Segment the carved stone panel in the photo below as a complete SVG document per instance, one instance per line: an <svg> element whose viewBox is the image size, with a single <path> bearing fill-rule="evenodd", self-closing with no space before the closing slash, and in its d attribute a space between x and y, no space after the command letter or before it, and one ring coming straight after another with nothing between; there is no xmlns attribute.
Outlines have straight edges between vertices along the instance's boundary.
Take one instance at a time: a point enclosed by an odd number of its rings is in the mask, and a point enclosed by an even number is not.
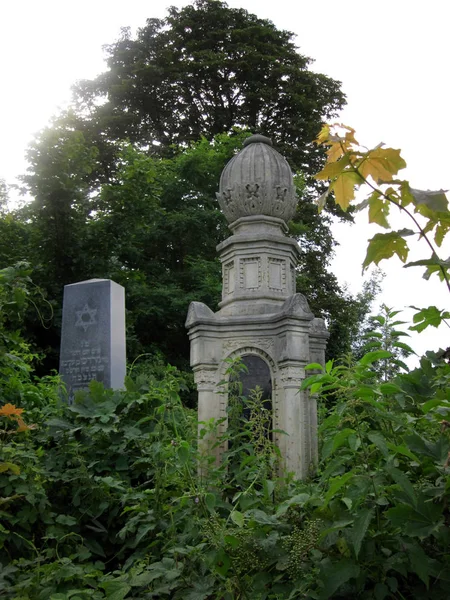
<svg viewBox="0 0 450 600"><path fill-rule="evenodd" d="M268 285L270 290L277 291L281 292L286 290L286 261L282 259L273 258L269 257L268 262Z"/></svg>
<svg viewBox="0 0 450 600"><path fill-rule="evenodd" d="M234 260L224 265L224 272L223 283L224 295L228 295L233 293L235 288L235 275Z"/></svg>
<svg viewBox="0 0 450 600"><path fill-rule="evenodd" d="M247 290L254 290L260 288L262 276L261 271L261 259L258 257L249 257L247 258L241 258L240 263L240 288Z"/></svg>

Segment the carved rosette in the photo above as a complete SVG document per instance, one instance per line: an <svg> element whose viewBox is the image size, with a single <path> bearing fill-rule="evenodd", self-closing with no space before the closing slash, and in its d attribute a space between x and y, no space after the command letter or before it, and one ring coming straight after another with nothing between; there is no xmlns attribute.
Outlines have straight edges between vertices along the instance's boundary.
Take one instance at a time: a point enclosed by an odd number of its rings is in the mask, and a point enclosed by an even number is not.
<svg viewBox="0 0 450 600"><path fill-rule="evenodd" d="M245 141L243 150L236 155L226 166L222 173L219 191L216 195L222 210L229 223L233 222L242 217L262 215L280 218L287 222L294 216L297 204L297 198L291 170L285 158L272 148L272 143L270 139L256 134Z"/></svg>

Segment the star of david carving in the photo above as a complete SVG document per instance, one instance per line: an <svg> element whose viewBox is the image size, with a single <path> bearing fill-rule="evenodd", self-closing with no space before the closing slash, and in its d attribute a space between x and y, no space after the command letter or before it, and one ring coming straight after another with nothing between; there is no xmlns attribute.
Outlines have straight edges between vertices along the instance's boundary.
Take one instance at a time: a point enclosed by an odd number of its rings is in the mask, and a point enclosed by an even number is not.
<svg viewBox="0 0 450 600"><path fill-rule="evenodd" d="M81 311L76 311L76 318L75 327L81 327L86 332L89 326L97 324L96 316L97 312L97 309L93 309L89 308L88 304L86 303Z"/></svg>

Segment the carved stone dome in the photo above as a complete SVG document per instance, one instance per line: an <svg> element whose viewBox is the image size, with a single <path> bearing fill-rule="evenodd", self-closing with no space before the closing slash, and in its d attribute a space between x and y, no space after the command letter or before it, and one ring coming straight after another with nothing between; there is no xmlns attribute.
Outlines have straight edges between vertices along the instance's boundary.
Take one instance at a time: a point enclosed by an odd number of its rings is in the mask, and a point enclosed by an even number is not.
<svg viewBox="0 0 450 600"><path fill-rule="evenodd" d="M242 217L258 215L263 215L280 218L287 222L294 216L297 204L297 199L291 170L285 158L272 147L272 141L267 137L260 135L253 135L245 140L243 149L227 163L223 171L220 180L219 191L216 195L222 211L230 224Z"/></svg>

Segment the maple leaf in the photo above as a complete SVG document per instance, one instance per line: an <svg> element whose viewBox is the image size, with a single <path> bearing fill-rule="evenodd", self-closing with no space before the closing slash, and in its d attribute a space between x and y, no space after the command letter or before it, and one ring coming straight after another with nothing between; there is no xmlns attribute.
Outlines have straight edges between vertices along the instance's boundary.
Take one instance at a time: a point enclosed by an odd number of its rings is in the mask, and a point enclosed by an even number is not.
<svg viewBox="0 0 450 600"><path fill-rule="evenodd" d="M336 203L345 211L348 207L355 194L355 187L361 183L361 178L355 171L345 171L338 176L336 180L332 183L331 188L335 193Z"/></svg>
<svg viewBox="0 0 450 600"><path fill-rule="evenodd" d="M393 175L397 174L399 170L405 167L406 163L400 155L400 150L395 150L391 148L384 149L382 148L377 148L368 152L358 168L362 176L367 179L370 175L376 182L385 181L392 181Z"/></svg>
<svg viewBox="0 0 450 600"><path fill-rule="evenodd" d="M324 124L318 136L315 141L318 145L319 145L327 141L329 137L330 131L330 127L328 124Z"/></svg>
<svg viewBox="0 0 450 600"><path fill-rule="evenodd" d="M387 218L390 208L389 201L382 198L380 198L380 191L374 191L371 195L368 200L369 206L369 223L375 223L387 229L390 227Z"/></svg>
<svg viewBox="0 0 450 600"><path fill-rule="evenodd" d="M338 160L344 153L344 148L342 147L340 142L335 142L330 144L330 148L328 149L326 153L328 157L328 162L334 162Z"/></svg>
<svg viewBox="0 0 450 600"><path fill-rule="evenodd" d="M315 175L315 179L322 180L333 179L339 175L350 163L350 159L348 155L346 155L336 162L331 162L327 164L319 173Z"/></svg>
<svg viewBox="0 0 450 600"><path fill-rule="evenodd" d="M402 262L405 262L409 251L406 241L403 236L415 234L409 230L403 230L401 231L392 231L388 233L379 233L369 240L366 257L363 263L363 272L373 261L377 266L381 260L390 258L396 254Z"/></svg>

